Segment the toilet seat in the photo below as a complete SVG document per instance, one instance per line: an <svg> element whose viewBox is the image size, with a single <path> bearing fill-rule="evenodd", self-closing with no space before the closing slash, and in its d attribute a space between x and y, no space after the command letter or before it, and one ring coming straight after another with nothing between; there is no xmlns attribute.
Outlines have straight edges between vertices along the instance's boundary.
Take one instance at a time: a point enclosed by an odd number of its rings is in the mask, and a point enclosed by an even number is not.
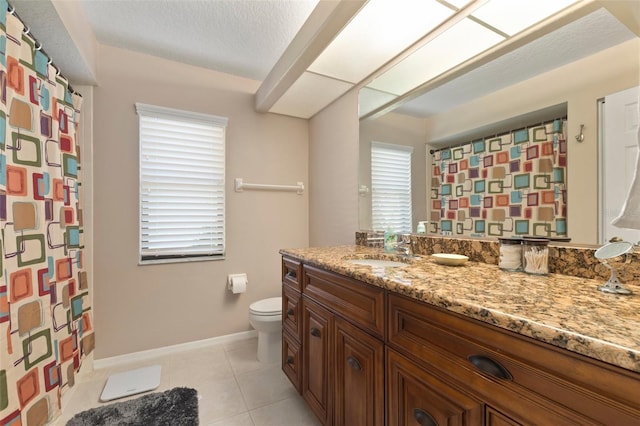
<svg viewBox="0 0 640 426"><path fill-rule="evenodd" d="M257 301L251 304L249 310L251 314L258 316L267 316L280 315L282 311L282 297L274 297Z"/></svg>

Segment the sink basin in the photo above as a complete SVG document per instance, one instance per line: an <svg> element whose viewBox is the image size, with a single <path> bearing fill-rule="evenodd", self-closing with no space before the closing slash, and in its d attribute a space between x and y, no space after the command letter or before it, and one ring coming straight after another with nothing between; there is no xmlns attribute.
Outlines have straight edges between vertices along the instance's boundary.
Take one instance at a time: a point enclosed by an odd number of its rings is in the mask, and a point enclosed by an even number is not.
<svg viewBox="0 0 640 426"><path fill-rule="evenodd" d="M361 265L375 267L400 267L408 265L402 262L390 260L376 259L351 259L345 261L357 265Z"/></svg>

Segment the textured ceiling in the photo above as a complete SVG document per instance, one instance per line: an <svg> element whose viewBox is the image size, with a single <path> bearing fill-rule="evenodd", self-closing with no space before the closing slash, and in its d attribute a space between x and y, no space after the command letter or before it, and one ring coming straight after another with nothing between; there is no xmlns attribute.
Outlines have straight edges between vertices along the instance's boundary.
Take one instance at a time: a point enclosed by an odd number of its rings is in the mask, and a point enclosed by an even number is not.
<svg viewBox="0 0 640 426"><path fill-rule="evenodd" d="M176 0L82 0L82 4L99 43L141 52L261 81L264 79L316 5L317 0L195 0L182 1Z"/></svg>

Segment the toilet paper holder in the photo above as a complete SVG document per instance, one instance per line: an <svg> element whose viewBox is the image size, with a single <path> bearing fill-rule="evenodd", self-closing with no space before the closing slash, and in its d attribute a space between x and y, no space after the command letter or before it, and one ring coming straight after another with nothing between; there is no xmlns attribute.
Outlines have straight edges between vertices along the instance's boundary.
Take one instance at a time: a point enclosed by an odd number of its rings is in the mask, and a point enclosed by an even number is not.
<svg viewBox="0 0 640 426"><path fill-rule="evenodd" d="M234 294L243 293L246 291L246 286L248 283L247 273L243 273L241 274L232 274L228 275L227 280L227 289L234 293Z"/></svg>

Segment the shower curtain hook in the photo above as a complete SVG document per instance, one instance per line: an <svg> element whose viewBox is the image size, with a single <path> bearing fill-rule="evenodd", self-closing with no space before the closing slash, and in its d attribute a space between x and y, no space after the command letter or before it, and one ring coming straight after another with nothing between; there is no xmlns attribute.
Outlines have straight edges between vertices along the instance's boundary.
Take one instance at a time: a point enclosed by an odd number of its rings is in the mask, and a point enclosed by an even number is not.
<svg viewBox="0 0 640 426"><path fill-rule="evenodd" d="M36 51L40 51L42 48L42 44L36 40L36 44L35 49Z"/></svg>
<svg viewBox="0 0 640 426"><path fill-rule="evenodd" d="M30 28L26 26L25 25L25 29L23 31L25 35L28 35L30 31Z"/></svg>
<svg viewBox="0 0 640 426"><path fill-rule="evenodd" d="M576 141L581 142L585 141L584 140L584 135L583 131L585 126L584 124L580 124L580 129L579 134L575 136Z"/></svg>
<svg viewBox="0 0 640 426"><path fill-rule="evenodd" d="M49 58L47 62L47 65L51 65L52 63L52 58Z"/></svg>
<svg viewBox="0 0 640 426"><path fill-rule="evenodd" d="M15 6L11 5L9 5L10 8L8 12L9 12L10 15L14 15L15 11Z"/></svg>

